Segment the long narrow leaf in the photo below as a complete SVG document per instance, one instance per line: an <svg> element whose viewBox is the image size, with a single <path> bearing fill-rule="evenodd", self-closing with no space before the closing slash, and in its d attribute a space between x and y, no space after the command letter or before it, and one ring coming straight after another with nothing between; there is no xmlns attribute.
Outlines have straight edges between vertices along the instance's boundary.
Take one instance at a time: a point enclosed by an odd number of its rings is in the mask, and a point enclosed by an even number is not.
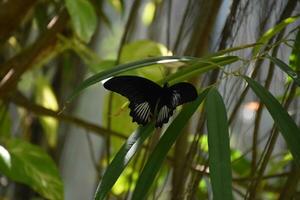
<svg viewBox="0 0 300 200"><path fill-rule="evenodd" d="M66 101L70 101L75 97L84 89L92 85L117 74L131 70L143 67L161 63L174 62L186 62L191 61L197 59L197 58L190 57L184 56L162 56L164 57L160 57L150 58L138 61L128 63L119 65L110 69L103 71L92 76L87 79L80 84L72 93Z"/></svg>
<svg viewBox="0 0 300 200"><path fill-rule="evenodd" d="M166 78L166 82L167 81L171 84L173 84L181 81L190 79L191 78L199 75L210 70L211 70L222 67L222 66L230 64L239 60L239 57L235 56L224 56L220 57L214 57L210 58L200 59L193 63L191 66L184 68L176 73L172 74Z"/></svg>
<svg viewBox="0 0 300 200"><path fill-rule="evenodd" d="M221 96L215 88L212 88L209 92L206 99L205 104L206 113L207 117L208 141L209 155L209 166L210 176L213 192L213 199L220 199L229 200L233 199L232 192L232 177L231 168L230 153L229 136L226 109Z"/></svg>
<svg viewBox="0 0 300 200"><path fill-rule="evenodd" d="M152 184L155 178L165 159L168 152L180 134L187 122L196 110L201 103L205 97L208 91L208 88L201 93L195 101L187 105L179 114L170 125L163 135L159 141L157 145L151 154L141 174L138 179L132 198L132 200L139 200L144 199Z"/></svg>
<svg viewBox="0 0 300 200"><path fill-rule="evenodd" d="M293 120L287 112L280 104L273 95L269 92L263 87L251 78L244 76L243 78L247 81L249 85L256 94L265 105L282 134L293 157L296 162L296 163L300 164L300 131L299 129Z"/></svg>
<svg viewBox="0 0 300 200"><path fill-rule="evenodd" d="M143 143L152 132L154 129L154 124L150 124L144 127L141 127L133 134L128 138L126 142L121 148L116 155L111 163L107 168L102 178L101 179L96 191L95 196L95 200L100 200L104 199L107 194L111 189L119 177L120 175L126 167L131 159L134 155L141 147Z"/></svg>
<svg viewBox="0 0 300 200"><path fill-rule="evenodd" d="M295 71L285 63L281 60L275 57L274 57L267 55L267 58L275 64L289 76L293 79L298 86L300 86L300 79Z"/></svg>
<svg viewBox="0 0 300 200"><path fill-rule="evenodd" d="M273 27L263 34L263 35L258 41L258 43L266 44L272 37L281 31L288 25L296 21L300 16L300 15L296 15L298 16L295 16L287 18L278 24ZM263 46L263 45L261 46L257 46L253 48L253 55L256 55L260 51Z"/></svg>

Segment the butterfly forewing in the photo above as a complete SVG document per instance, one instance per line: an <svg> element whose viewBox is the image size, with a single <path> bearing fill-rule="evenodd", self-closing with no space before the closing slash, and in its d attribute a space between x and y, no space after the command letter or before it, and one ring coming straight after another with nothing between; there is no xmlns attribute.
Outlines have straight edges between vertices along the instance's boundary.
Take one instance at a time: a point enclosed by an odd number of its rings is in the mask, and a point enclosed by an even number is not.
<svg viewBox="0 0 300 200"><path fill-rule="evenodd" d="M146 102L153 101L151 102L156 101L159 96L160 92L162 88L157 84L147 79L135 76L117 76L119 77L114 77L110 79L104 83L104 87L109 90L116 92L127 98L131 101L148 101Z"/></svg>

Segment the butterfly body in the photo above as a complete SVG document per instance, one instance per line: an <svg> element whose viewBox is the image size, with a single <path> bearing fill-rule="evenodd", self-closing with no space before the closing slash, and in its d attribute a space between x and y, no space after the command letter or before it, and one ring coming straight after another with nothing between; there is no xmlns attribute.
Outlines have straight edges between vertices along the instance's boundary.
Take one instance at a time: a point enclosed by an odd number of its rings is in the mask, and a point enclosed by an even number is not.
<svg viewBox="0 0 300 200"><path fill-rule="evenodd" d="M162 87L155 83L147 79L141 77L133 76L118 76L110 79L104 83L104 87L109 90L116 92L126 97L130 101L129 106L130 110L130 115L133 119L132 121L140 124L145 125L154 119L156 127L162 127L163 124L168 122L169 118L172 116L174 111L176 107L184 103L192 101L196 99L197 95L196 89L191 84L182 82L169 87L167 83Z"/></svg>

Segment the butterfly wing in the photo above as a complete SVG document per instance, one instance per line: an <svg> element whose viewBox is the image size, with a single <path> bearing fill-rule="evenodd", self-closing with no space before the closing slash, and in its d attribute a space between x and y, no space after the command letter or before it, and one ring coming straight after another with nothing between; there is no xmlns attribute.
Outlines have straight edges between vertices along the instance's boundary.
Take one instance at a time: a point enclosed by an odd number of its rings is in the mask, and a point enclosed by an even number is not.
<svg viewBox="0 0 300 200"><path fill-rule="evenodd" d="M181 105L188 102L195 100L197 97L197 92L195 88L192 84L183 82L174 85L168 88L164 88L164 92L158 105L158 113L156 117L156 127L162 127L163 124L168 122L170 117L174 114L173 113L177 106Z"/></svg>
<svg viewBox="0 0 300 200"><path fill-rule="evenodd" d="M155 126L158 127L162 127L163 124L168 122L170 117L173 115L173 112L175 108L170 107L167 105L162 105L160 108L156 117L156 121Z"/></svg>
<svg viewBox="0 0 300 200"><path fill-rule="evenodd" d="M170 87L169 88L172 94L170 100L170 104L175 108L178 106L188 102L194 101L197 97L197 91L193 85L189 83L183 82L179 83L178 83Z"/></svg>
<svg viewBox="0 0 300 200"><path fill-rule="evenodd" d="M131 109L130 114L135 122L139 123L144 125L148 123L153 115L156 103L161 93L162 88L157 84L147 79L141 77L133 76L117 76L119 77L114 77L110 79L104 83L104 87L109 90L120 94L128 98L130 102L129 107Z"/></svg>

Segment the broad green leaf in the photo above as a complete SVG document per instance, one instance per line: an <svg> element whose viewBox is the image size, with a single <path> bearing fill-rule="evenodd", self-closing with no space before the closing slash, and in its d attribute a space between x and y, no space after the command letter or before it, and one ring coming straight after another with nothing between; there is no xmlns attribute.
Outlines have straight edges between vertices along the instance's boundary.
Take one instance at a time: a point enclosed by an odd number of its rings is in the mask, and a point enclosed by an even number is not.
<svg viewBox="0 0 300 200"><path fill-rule="evenodd" d="M125 45L123 46L120 58L120 63L126 63L135 61L151 57L167 56L168 52L167 48L163 45L159 43L149 40L139 40ZM131 76L133 74L147 78L151 80L159 80L163 78L165 72L162 64L157 64L150 67L139 68L135 70L131 70L130 72Z"/></svg>
<svg viewBox="0 0 300 200"><path fill-rule="evenodd" d="M65 0L66 7L70 15L72 24L75 32L80 39L85 42L89 42L97 27L97 16L93 7L89 0Z"/></svg>
<svg viewBox="0 0 300 200"><path fill-rule="evenodd" d="M120 59L120 63L125 63L147 58L152 57L162 56L166 56L168 52L167 48L163 45L159 43L149 40L139 40L128 44L124 45L121 52Z"/></svg>
<svg viewBox="0 0 300 200"><path fill-rule="evenodd" d="M239 60L239 57L235 56L224 56L220 57L216 57L200 59L194 62L189 66L184 67L184 68L176 73L172 74L171 75L167 77L165 81L170 82L168 83L173 84L181 81L188 80L193 77L197 76L205 72L230 64Z"/></svg>
<svg viewBox="0 0 300 200"><path fill-rule="evenodd" d="M64 195L63 188L63 184L57 168L55 164L51 158L40 148L24 141L15 139L5 141L5 146L0 146L0 172L11 179L17 182L23 183L27 185L33 189L45 198L53 200L62 200Z"/></svg>
<svg viewBox="0 0 300 200"><path fill-rule="evenodd" d="M267 44L270 39L275 35L281 31L288 25L296 21L299 17L300 16L292 16L294 17L290 17L284 20L270 29L262 35L262 36L258 41L257 43L266 44ZM263 45L261 46L257 46L253 48L253 55L256 55L260 51L263 46Z"/></svg>
<svg viewBox="0 0 300 200"><path fill-rule="evenodd" d="M212 88L209 92L206 99L205 103L205 107L207 119L208 140L209 152L209 166L210 178L212 186L213 194L213 199L225 199L223 200L233 199L232 192L232 174L231 170L230 149L229 136L227 116L226 109L223 100L221 96L215 88Z"/></svg>
<svg viewBox="0 0 300 200"><path fill-rule="evenodd" d="M131 133L137 128L137 124L132 122L132 119L129 114L128 104L128 100L124 97L118 94L114 93L113 92L112 101L109 98L109 94L106 95L104 103L105 103L103 111L103 115L104 117L103 121L106 126L107 123L109 118L111 127L112 130L117 132L122 133L125 135L129 133ZM111 115L109 116L108 117L109 102L111 105L111 112L110 110ZM112 143L113 146L117 146L120 144L116 143Z"/></svg>
<svg viewBox="0 0 300 200"><path fill-rule="evenodd" d="M121 73L131 70L143 67L161 63L166 62L186 62L194 60L196 60L196 58L183 56L163 56L165 57L160 57L150 58L142 60L124 64L122 64L112 68L96 74L90 77L84 81L78 86L75 89L69 97L67 101L70 101L75 97L84 89L103 80L115 75Z"/></svg>
<svg viewBox="0 0 300 200"><path fill-rule="evenodd" d="M280 104L273 95L258 83L252 79L248 77L244 76L243 78L246 80L251 88L256 94L257 95L268 110L286 142L289 149L290 150L293 157L297 164L300 164L300 131L293 119L290 116L287 112Z"/></svg>
<svg viewBox="0 0 300 200"><path fill-rule="evenodd" d="M154 129L154 125L152 124L148 124L148 125L138 128L137 131L132 134L127 140L116 155L113 160L107 168L102 178L101 179L96 191L95 196L95 200L100 200L104 199L107 194L111 189L119 177L120 175L126 167L131 159L137 151L139 151L145 140L147 139Z"/></svg>
<svg viewBox="0 0 300 200"><path fill-rule="evenodd" d="M299 29L295 40L295 41L292 52L289 58L289 63L292 69L296 71L297 72L299 72L300 70L300 33Z"/></svg>
<svg viewBox="0 0 300 200"><path fill-rule="evenodd" d="M37 77L36 82L35 99L38 104L41 105L46 108L56 111L58 110L58 104L54 93L49 83L44 77L41 76ZM55 118L47 116L39 116L39 119L44 131L46 135L48 144L52 147L55 147L57 143L58 126L58 122Z"/></svg>
<svg viewBox="0 0 300 200"><path fill-rule="evenodd" d="M124 12L124 3L123 1L125 0L109 0L108 2L112 5L115 10L122 13Z"/></svg>
<svg viewBox="0 0 300 200"><path fill-rule="evenodd" d="M161 138L153 151L150 156L141 174L138 179L132 198L132 200L138 200L145 199L146 195L150 188L154 180L166 157L168 152L176 140L187 123L187 122L196 111L198 107L206 96L208 89L202 92L194 102L187 104L179 114L169 126Z"/></svg>
<svg viewBox="0 0 300 200"><path fill-rule="evenodd" d="M297 73L294 70L281 60L275 57L274 57L267 55L266 57L269 59L282 70L289 76L293 79L298 86L300 86L300 78L299 78Z"/></svg>

